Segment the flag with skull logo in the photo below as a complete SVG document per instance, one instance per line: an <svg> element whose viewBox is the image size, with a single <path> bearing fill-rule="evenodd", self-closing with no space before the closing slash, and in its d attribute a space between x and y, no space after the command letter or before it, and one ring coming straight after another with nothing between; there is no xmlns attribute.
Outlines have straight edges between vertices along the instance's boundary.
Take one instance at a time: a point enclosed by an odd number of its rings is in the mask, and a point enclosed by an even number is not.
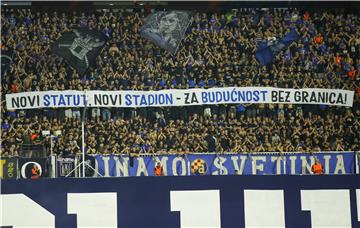
<svg viewBox="0 0 360 228"><path fill-rule="evenodd" d="M162 11L151 14L145 18L144 23L142 27L140 32L141 36L151 41L162 48L174 55L177 50L191 21L191 12L187 11L172 11L166 12Z"/></svg>
<svg viewBox="0 0 360 228"><path fill-rule="evenodd" d="M98 31L81 28L77 28L69 32L64 33L57 41L52 44L52 52L57 55L63 58L70 65L77 70L80 75L84 74L90 66L94 64L98 55L99 55L107 40L107 37Z"/></svg>

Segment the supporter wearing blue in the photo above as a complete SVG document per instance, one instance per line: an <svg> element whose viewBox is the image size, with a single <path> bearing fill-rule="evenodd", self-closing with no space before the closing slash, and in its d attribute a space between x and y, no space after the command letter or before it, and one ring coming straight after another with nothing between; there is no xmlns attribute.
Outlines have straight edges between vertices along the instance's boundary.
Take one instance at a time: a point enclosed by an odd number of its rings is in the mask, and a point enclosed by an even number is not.
<svg viewBox="0 0 360 228"><path fill-rule="evenodd" d="M176 55L172 56L139 36L139 31L145 17L145 13L111 12L67 13L63 12L42 14L38 12L5 9L2 13L2 50L11 51L13 59L2 78L2 95L4 100L4 94L36 90L102 89L107 90L155 90L175 88L199 88L241 86L270 86L290 88L321 88L354 90L360 88L359 81L360 64L359 55L359 16L353 13L334 10L307 12L297 9L271 9L259 11L241 9L228 15L229 21L225 16L227 12L204 14L194 11L194 18ZM177 108L134 109L112 110L87 116L95 121L86 123L87 134L86 141L100 153L110 153L104 146L116 141L120 143L123 150L139 153L141 147L135 147L140 132L147 131L142 147L150 153L160 151L177 151L182 149L191 152L208 151L208 146L202 133L208 128L213 129L213 135L216 139L215 151L261 151L268 150L303 151L313 147L322 150L359 150L359 96L355 95L353 108L292 105L283 106L258 104L211 106L205 117L204 109L209 107L193 106ZM14 154L28 134L20 124L26 117L31 122L37 117L46 116L46 121L39 117L39 127L51 129L51 133L62 132L54 146L55 153L64 153L71 145L69 138L70 132L80 146L79 114L75 109L40 109L36 114L31 111L18 111L6 110L4 101L1 107L3 128L1 153ZM80 76L61 59L49 53L49 45L63 33L79 26L87 26L104 32L110 39L94 67L84 77ZM255 57L256 47L260 41L271 42L284 36L291 28L295 28L300 38L275 58L272 64L261 67ZM322 43L317 44L314 40L319 33L324 37ZM346 73L354 68L356 73L352 79ZM250 143L253 137L262 139L262 143ZM271 140L275 130L281 140ZM155 129L159 126L163 129L160 133ZM225 134L226 138L218 136Z"/></svg>

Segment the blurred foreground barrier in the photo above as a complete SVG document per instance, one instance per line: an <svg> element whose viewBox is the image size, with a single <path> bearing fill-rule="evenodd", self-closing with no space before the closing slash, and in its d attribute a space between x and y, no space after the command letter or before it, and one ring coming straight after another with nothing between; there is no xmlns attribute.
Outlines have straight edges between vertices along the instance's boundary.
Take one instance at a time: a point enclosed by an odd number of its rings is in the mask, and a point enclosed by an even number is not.
<svg viewBox="0 0 360 228"><path fill-rule="evenodd" d="M102 178L68 178L25 180L8 180L2 181L0 198L1 206L0 226L27 227L179 227L342 227L360 227L359 219L360 203L360 175L333 175L289 176L285 175L257 176L250 176L156 177Z"/></svg>

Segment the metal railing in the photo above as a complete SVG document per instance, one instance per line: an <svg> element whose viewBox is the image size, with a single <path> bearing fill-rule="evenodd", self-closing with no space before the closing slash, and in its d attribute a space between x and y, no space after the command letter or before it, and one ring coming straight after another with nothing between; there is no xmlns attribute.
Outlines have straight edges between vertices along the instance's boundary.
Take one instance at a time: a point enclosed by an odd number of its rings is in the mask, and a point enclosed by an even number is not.
<svg viewBox="0 0 360 228"><path fill-rule="evenodd" d="M32 158L41 157L45 157L46 155L46 149L44 145L42 144L22 144L20 148L20 155L23 157Z"/></svg>

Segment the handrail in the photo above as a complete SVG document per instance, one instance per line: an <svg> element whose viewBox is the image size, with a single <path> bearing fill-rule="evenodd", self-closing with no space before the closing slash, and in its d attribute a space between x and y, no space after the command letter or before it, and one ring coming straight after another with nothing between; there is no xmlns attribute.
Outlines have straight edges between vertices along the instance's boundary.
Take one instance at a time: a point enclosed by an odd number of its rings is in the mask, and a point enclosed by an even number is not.
<svg viewBox="0 0 360 228"><path fill-rule="evenodd" d="M250 153L242 152L237 152L239 153L233 152L220 153L212 152L206 152L186 153L177 153L179 154L172 153L167 154L153 153L154 154L148 153L138 153L134 155L137 156L142 156L146 157L153 156L163 156L174 155L178 156L187 155L209 155L213 154L224 155L249 155L247 156L256 155L283 155L300 154L304 153L311 154L311 153L316 154L320 154L329 153L333 154L344 153L354 152L355 153L360 153L356 151L321 151L319 152L248 152ZM104 156L117 155L121 156L128 155L128 154L121 153L113 154L102 154L98 153L100 154L86 154L89 156L103 155ZM7 158L22 157L22 156L3 156L0 158ZM76 155L81 155L81 153L77 153Z"/></svg>
<svg viewBox="0 0 360 228"><path fill-rule="evenodd" d="M27 153L29 157L44 157L45 155L46 149L44 144L40 143L41 144L21 144L20 149L20 153L24 155ZM25 155L24 157L26 157Z"/></svg>
<svg viewBox="0 0 360 228"><path fill-rule="evenodd" d="M40 143L41 144L21 144L21 149L26 148L39 148L43 149L44 148L44 144Z"/></svg>

